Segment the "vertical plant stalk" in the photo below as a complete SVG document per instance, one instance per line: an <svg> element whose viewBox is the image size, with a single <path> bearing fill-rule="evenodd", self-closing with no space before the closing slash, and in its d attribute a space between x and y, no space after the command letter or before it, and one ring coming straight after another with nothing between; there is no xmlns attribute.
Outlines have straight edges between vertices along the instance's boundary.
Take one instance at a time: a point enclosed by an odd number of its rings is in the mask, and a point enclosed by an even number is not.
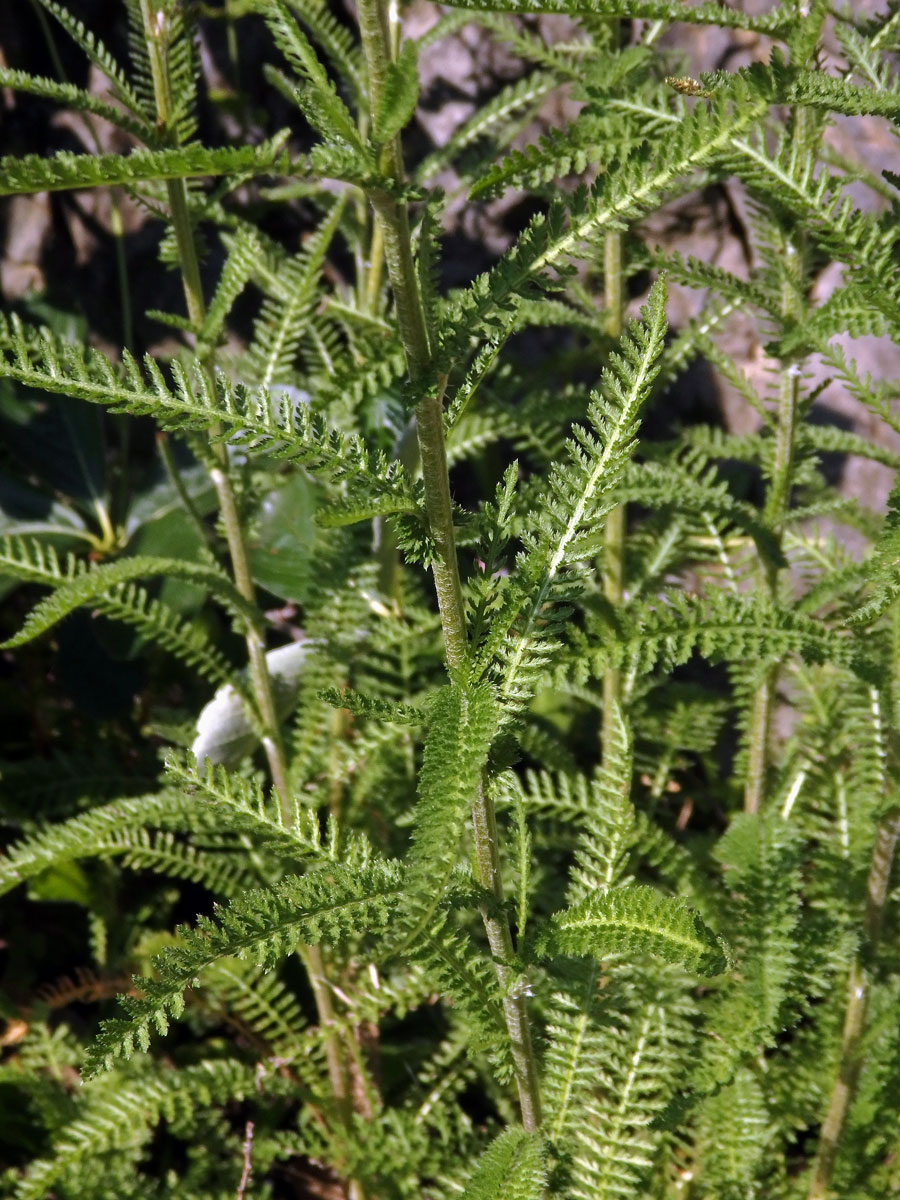
<svg viewBox="0 0 900 1200"><path fill-rule="evenodd" d="M807 1200L827 1200L834 1165L847 1113L856 1091L863 1060L860 1050L871 988L863 963L862 953L857 952L850 969L847 988L847 999L838 1067L821 1133ZM900 826L900 810L896 810L882 820L878 828L868 875L866 905L863 926L863 952L871 955L878 945L889 883Z"/></svg>
<svg viewBox="0 0 900 1200"><path fill-rule="evenodd" d="M792 485L798 408L800 393L800 364L792 361L784 367L782 374L773 475L766 499L764 516L781 547ZM744 796L744 810L749 813L757 813L764 797L766 772L769 756L769 739L780 665L774 662L767 670L756 691L751 717L748 765ZM781 312L785 318L799 319L802 308L791 269L797 256L797 248L788 241L784 247L788 265L782 288ZM811 54L820 37L825 17L825 7L811 15L806 0L797 0L797 19L813 33ZM792 117L792 144L795 162L806 145L808 133L807 112L802 106L794 109ZM768 586L773 598L777 596L778 568L771 563L767 568Z"/></svg>
<svg viewBox="0 0 900 1200"><path fill-rule="evenodd" d="M373 188L369 196L382 232L385 258L410 379L423 385L424 393L415 408L415 422L425 495L427 519L434 549L432 570L444 637L447 664L451 671L461 668L466 662L467 636L461 581L458 568L443 423L443 393L447 377L432 381L432 348L413 260L407 206L382 189ZM531 1132L541 1124L541 1107L537 1070L524 995L511 991L513 950L509 921L502 911L503 893L495 812L492 799L482 783L474 802L473 815L476 855L480 882L497 900L496 912L481 910L502 993L504 1014L510 1037L523 1126ZM384 0L358 0L357 9L373 107L379 104L391 55L391 35ZM396 137L384 148L382 168L398 184L405 178L400 139Z"/></svg>
<svg viewBox="0 0 900 1200"><path fill-rule="evenodd" d="M799 363L791 362L783 368L781 376L773 469L764 507L763 518L781 548L786 519L789 509L794 467L801 370ZM779 663L768 666L754 694L750 726L748 764L744 795L744 811L756 814L764 799L766 774L769 758L770 733L779 673ZM783 282L781 311L785 318L798 320L801 308L791 269L798 252L788 241L785 246L785 255L788 262L788 275ZM773 599L777 597L780 569L771 563L766 566L767 585ZM795 137L802 137L802 121L795 123Z"/></svg>
<svg viewBox="0 0 900 1200"><path fill-rule="evenodd" d="M619 232L610 232L605 235L604 250L604 315L607 334L616 341L621 337L624 320L624 290L622 236ZM624 599L624 564L626 521L625 504L619 504L606 517L604 540L604 595L614 609L620 608ZM608 762L614 739L614 712L621 699L622 681L620 668L606 667L603 679L602 760Z"/></svg>
<svg viewBox="0 0 900 1200"><path fill-rule="evenodd" d="M271 681L267 668L263 635L260 626L248 626L245 636L253 691L263 728L263 744L275 788L279 794L286 823L293 821L286 763ZM217 423L212 429L215 464L210 473L218 501L236 585L242 596L251 604L255 604L255 591L234 490L230 482L227 448L221 439L222 429ZM195 239L190 215L186 181L177 179L167 181L167 191L189 319L196 329L202 327L206 314ZM165 52L166 25L153 11L149 0L140 0L150 58L159 124L164 131L170 126L171 96ZM218 389L212 355L206 352L201 360L207 386L214 396Z"/></svg>
<svg viewBox="0 0 900 1200"><path fill-rule="evenodd" d="M278 793L285 825L293 825L294 815L286 758L277 714L271 677L268 670L262 626L248 623L245 633L253 695L262 725L263 744L274 787ZM218 423L211 428L216 465L210 471L219 506L236 587L249 604L256 606L255 590L234 489L230 481L227 449L221 438L222 430ZM320 1024L326 1032L326 1054L331 1088L341 1116L347 1118L349 1093L348 1074L343 1055L322 953L318 946L309 946L303 951ZM206 313L196 245L185 180L169 180L167 189L188 315L195 328L202 327ZM165 49L166 28L147 0L140 0L144 30L151 66L158 119L161 129L168 129L172 105ZM206 383L212 394L216 395L217 383L212 355L208 353L201 360Z"/></svg>

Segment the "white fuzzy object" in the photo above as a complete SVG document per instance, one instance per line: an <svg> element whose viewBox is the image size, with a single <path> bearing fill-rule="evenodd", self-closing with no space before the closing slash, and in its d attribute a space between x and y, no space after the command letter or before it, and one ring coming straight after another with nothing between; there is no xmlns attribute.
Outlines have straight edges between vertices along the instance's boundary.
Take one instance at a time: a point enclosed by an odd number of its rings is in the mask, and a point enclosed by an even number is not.
<svg viewBox="0 0 900 1200"><path fill-rule="evenodd" d="M219 688L209 703L202 709L196 724L196 735L191 749L200 765L206 758L213 764L232 765L254 750L259 741L243 700L230 684ZM304 638L267 652L266 661L272 682L276 708L279 718L286 717L295 703L304 665L312 649L313 642Z"/></svg>

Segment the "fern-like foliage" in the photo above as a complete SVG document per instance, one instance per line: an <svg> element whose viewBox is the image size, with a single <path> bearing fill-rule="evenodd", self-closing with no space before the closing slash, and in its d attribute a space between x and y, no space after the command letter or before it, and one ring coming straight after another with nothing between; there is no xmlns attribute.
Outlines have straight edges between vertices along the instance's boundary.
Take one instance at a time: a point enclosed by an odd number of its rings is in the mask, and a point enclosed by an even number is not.
<svg viewBox="0 0 900 1200"><path fill-rule="evenodd" d="M93 1072L108 1069L116 1057L130 1057L136 1045L146 1049L152 1027L165 1033L170 1015L178 1018L184 1010L184 992L201 971L221 959L236 956L271 965L283 955L295 951L300 941L315 943L373 930L385 924L402 888L398 871L386 864L355 871L335 866L301 877L288 877L272 889L246 893L229 908L219 908L215 919L203 919L194 930L180 930L180 944L164 952L156 961L157 978L142 980L140 998L121 997L129 1016L107 1022L92 1054Z"/></svg>
<svg viewBox="0 0 900 1200"><path fill-rule="evenodd" d="M501 1197L505 1200L535 1200L542 1195L545 1183L544 1148L539 1137L519 1129L510 1129L499 1135L485 1152L463 1194L464 1200L486 1200L490 1197Z"/></svg>
<svg viewBox="0 0 900 1200"><path fill-rule="evenodd" d="M21 645L44 633L76 608L104 598L111 593L111 602L122 609L132 608L139 615L142 598L121 586L136 578L157 575L186 579L208 588L220 597L236 616L254 616L243 598L225 574L210 566L174 559L159 559L137 556L102 566L87 565L71 556L63 567L52 548L15 540L0 547L0 563L5 571L19 578L53 585L56 589L30 613L21 631L6 644L10 646ZM143 619L153 620L144 607ZM134 624L142 619L137 614Z"/></svg>
<svg viewBox="0 0 900 1200"><path fill-rule="evenodd" d="M502 703L515 707L523 704L533 686L535 670L544 663L559 625L548 619L547 606L563 596L561 580L596 549L595 530L613 505L613 491L633 450L641 407L649 391L665 332L664 289L657 283L645 310L645 325L634 324L621 345L621 356L615 357L587 413L593 432L579 429L567 443L568 464L554 468L546 494L536 498L535 523L526 536L519 579L503 589L494 604L498 611L475 659L476 669L485 670L495 657L501 659L495 668Z"/></svg>
<svg viewBox="0 0 900 1200"><path fill-rule="evenodd" d="M30 297L0 321L0 583L9 599L3 644L7 848L0 861L10 985L0 1001L0 1146L16 1155L0 1177L2 1195L87 1200L337 1193L355 1197L538 1200L854 1200L897 1192L900 968L896 956L898 487L880 513L875 488L900 466L896 384L865 360L873 339L900 344L896 178L828 130L837 119L865 137L900 120L899 19L783 0L758 15L710 0L460 0L428 26L384 0L360 0L352 14L320 0L201 6L128 0L106 46L55 0L37 0L48 48L0 68L0 88L16 93L16 128L51 140L0 160L0 195L110 188L123 338ZM753 65L688 77L669 49L685 25L764 45ZM433 120L448 38L503 75ZM712 204L727 253L701 257L680 235ZM728 392L720 421L683 416L702 376ZM58 78L51 28L85 57L91 77ZM155 231L166 289L135 251ZM865 504L837 478L848 460L865 471ZM29 121L30 105L65 108L63 121ZM106 250L104 204L90 211L99 254ZM64 294L55 261L44 255L49 297ZM167 330L149 355L144 317ZM483 245L476 270L462 249L474 235ZM53 199L55 221L85 213ZM135 438L110 413L142 418Z"/></svg>
<svg viewBox="0 0 900 1200"><path fill-rule="evenodd" d="M490 688L483 683L471 688L452 685L440 693L432 705L429 735L426 741L419 783L420 795L415 814L414 838L409 859L416 894L428 897L429 909L433 907L447 883L456 860L462 826L485 764L497 723L496 705Z"/></svg>
<svg viewBox="0 0 900 1200"><path fill-rule="evenodd" d="M17 1189L16 1196L35 1200L45 1195L60 1180L68 1187L94 1161L113 1155L134 1162L142 1154L158 1121L185 1122L192 1110L220 1105L227 1100L251 1095L255 1087L255 1073L251 1067L223 1060L212 1060L193 1065L180 1072L155 1072L142 1080L127 1083L121 1080L115 1094L95 1085L85 1097L85 1114L69 1126L52 1159L36 1160Z"/></svg>
<svg viewBox="0 0 900 1200"><path fill-rule="evenodd" d="M5 195L131 184L150 180L195 178L221 174L226 175L287 173L289 164L282 150L284 138L277 138L259 148L241 147L215 150L192 146L173 150L135 150L129 155L79 155L63 151L49 159L33 156L0 159L0 194Z"/></svg>
<svg viewBox="0 0 900 1200"><path fill-rule="evenodd" d="M540 936L539 950L544 954L591 955L600 958L619 953L650 953L701 974L713 975L723 972L728 961L720 943L694 912L690 912L682 903L670 901L650 888L636 885L593 895L553 917L549 929Z"/></svg>

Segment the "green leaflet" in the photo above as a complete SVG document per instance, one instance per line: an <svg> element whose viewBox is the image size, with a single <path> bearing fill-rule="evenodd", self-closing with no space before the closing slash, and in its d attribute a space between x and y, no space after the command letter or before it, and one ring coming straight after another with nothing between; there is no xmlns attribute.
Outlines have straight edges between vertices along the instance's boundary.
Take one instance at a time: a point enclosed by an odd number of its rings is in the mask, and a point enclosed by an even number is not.
<svg viewBox="0 0 900 1200"><path fill-rule="evenodd" d="M2 67L0 71L0 87L49 99L101 118L144 140L152 140L155 134L152 124L141 118L105 102L99 97L74 85L32 75L26 72Z"/></svg>
<svg viewBox="0 0 900 1200"><path fill-rule="evenodd" d="M364 162L369 160L369 155L360 138L355 120L339 96L327 72L320 61L312 44L300 28L283 0L272 0L264 5L264 11L275 42L303 84L295 93L295 99L312 125L329 141L345 146Z"/></svg>
<svg viewBox="0 0 900 1200"><path fill-rule="evenodd" d="M373 137L376 142L382 144L387 143L401 131L413 116L418 99L418 69L417 46L414 41L409 40L404 43L397 61L388 64L380 101L373 115Z"/></svg>
<svg viewBox="0 0 900 1200"><path fill-rule="evenodd" d="M586 827L576 846L576 867L573 873L571 898L578 900L591 895L595 890L615 887L623 881L631 849L636 839L635 811L630 799L633 761L631 735L620 708L616 702L611 723L612 733L609 752L590 784L590 803L585 805Z"/></svg>
<svg viewBox="0 0 900 1200"><path fill-rule="evenodd" d="M217 568L180 559L133 556L102 566L70 565L68 575L59 574L56 589L32 610L19 633L8 639L4 646L10 648L27 643L47 630L77 608L134 579L156 575L189 580L207 588L223 602L233 614L256 623L257 613L243 598L225 574ZM40 582L56 582L31 570L15 547L0 547L0 568L26 579L37 577Z"/></svg>
<svg viewBox="0 0 900 1200"><path fill-rule="evenodd" d="M425 710L403 703L392 703L381 698L364 695L352 689L331 687L322 690L319 697L336 708L345 708L355 716L369 718L377 721L408 725L426 724L427 718Z"/></svg>
<svg viewBox="0 0 900 1200"><path fill-rule="evenodd" d="M42 7L53 16L89 60L110 83L113 94L132 114L151 124L150 107L131 85L125 72L119 63L93 31L89 29L63 5L54 0L38 0Z"/></svg>
<svg viewBox="0 0 900 1200"><path fill-rule="evenodd" d="M722 942L682 900L666 896L647 886L634 885L593 893L570 908L555 914L537 941L541 954L603 957L651 954L701 975L715 975L727 970L728 959Z"/></svg>
<svg viewBox="0 0 900 1200"><path fill-rule="evenodd" d="M798 967L799 926L801 917L800 882L801 849L796 828L775 813L761 818L759 814L738 813L716 847L716 856L726 869L726 876L732 897L728 909L728 923L724 925L742 975L743 1004L739 1013L748 1021L743 1029L735 1011L726 1012L725 1020L720 1020L720 1046L732 1041L749 1053L759 1044L770 1046L784 1024L781 1015ZM727 1004L727 992L722 1003Z"/></svg>
<svg viewBox="0 0 900 1200"><path fill-rule="evenodd" d="M505 86L489 101L480 107L455 131L447 144L434 151L416 168L415 178L426 181L464 149L498 134L505 123L519 117L521 112L533 107L546 97L561 82L556 71L534 71L528 76ZM495 168L488 170L488 176L492 175Z"/></svg>
<svg viewBox="0 0 900 1200"><path fill-rule="evenodd" d="M265 297L247 354L250 377L265 389L293 377L292 371L302 344L313 333L313 315L319 296L322 266L340 223L345 205L340 198L332 207L315 232L297 255L275 259L258 255L249 272L264 292Z"/></svg>
<svg viewBox="0 0 900 1200"><path fill-rule="evenodd" d="M362 55L354 35L329 8L326 0L288 0L288 4L297 17L307 28L318 46L353 91L354 96L362 98L364 92Z"/></svg>
<svg viewBox="0 0 900 1200"><path fill-rule="evenodd" d="M831 662L851 669L865 679L878 679L882 666L864 639L835 629L796 610L780 607L764 596L712 591L701 597L668 590L649 601L636 605L622 616L621 628L601 633L598 641L597 670L606 664L625 665L641 673L650 671L659 663L674 665L687 661L695 652L712 661L740 662L782 658L794 653L811 663Z"/></svg>
<svg viewBox="0 0 900 1200"><path fill-rule="evenodd" d="M70 861L90 858L133 857L136 851L148 848L144 838L153 830L199 834L200 841L213 831L220 839L232 836L236 841L252 836L257 849L290 866L300 859L314 860L323 856L318 825L288 829L281 823L281 809L262 789L209 766L204 770L188 767L172 757L167 764L167 773L174 786L154 794L114 801L37 830L24 839L8 846L0 860L0 895L54 867Z"/></svg>
<svg viewBox="0 0 900 1200"><path fill-rule="evenodd" d="M698 1117L699 1135L704 1154L705 1170L711 1186L716 1187L716 1196L731 1197L752 1194L766 1147L772 1138L773 1127L765 1102L763 1090L754 1072L746 1067L740 1070L734 1080L705 1099Z"/></svg>
<svg viewBox="0 0 900 1200"><path fill-rule="evenodd" d="M473 951L472 940L454 925L453 914L445 912L431 915L427 931L417 939L411 951L416 961L424 966L429 982L449 998L470 1056L487 1055L497 1079L506 1082L512 1077L512 1060L509 1033L505 1024L501 993L494 965L486 956Z"/></svg>
<svg viewBox="0 0 900 1200"><path fill-rule="evenodd" d="M507 591L475 660L477 670L484 670L496 654L501 699L511 710L521 706L535 684L536 668L542 666L546 651L539 643L550 642L560 631L551 616L553 602L558 606L556 621L565 620L564 603L574 598L565 576L594 552L587 543L615 504L614 491L635 448L639 416L655 378L666 332L665 284L662 279L655 281L639 321L631 322L603 373L600 392L593 394L587 414L591 430L575 427L565 446L567 461L553 465L546 487L537 495L525 540L526 555L513 585Z"/></svg>
<svg viewBox="0 0 900 1200"><path fill-rule="evenodd" d="M221 175L286 174L290 172L290 162L283 150L286 135L281 134L257 147L227 147L216 149L194 146L163 150L133 150L129 155L80 155L63 151L47 159L36 155L3 157L0 161L0 195L9 195L133 184L152 180L198 178Z"/></svg>
<svg viewBox="0 0 900 1200"><path fill-rule="evenodd" d="M354 499L361 504L364 494L391 503L387 498L399 494L396 507L403 511L409 503L411 484L401 464L381 454L370 455L364 438L329 427L320 415L314 414L296 393L271 397L265 387L252 391L219 375L214 393L198 359L191 360L186 369L178 360L170 364L172 383L168 383L159 364L148 355L141 364L125 350L118 366L91 348L69 343L45 330L28 329L15 317L0 320L0 375L51 393L61 393L136 415L151 414L163 429L203 429L207 437L305 463L311 469L354 484Z"/></svg>
<svg viewBox="0 0 900 1200"><path fill-rule="evenodd" d="M195 331L201 344L214 346L222 335L225 322L238 296L252 277L256 263L262 254L261 241L256 230L251 227L241 227L233 238L224 238L228 251L228 257L223 267L213 296L208 306L202 329Z"/></svg>
<svg viewBox="0 0 900 1200"><path fill-rule="evenodd" d="M888 499L888 511L881 534L875 545L867 573L868 581L872 586L872 595L848 617L848 623L852 625L867 623L885 612L900 594L900 480L894 486Z"/></svg>
<svg viewBox="0 0 900 1200"><path fill-rule="evenodd" d="M434 910L455 866L464 823L474 801L498 721L497 707L492 690L487 684L465 685L453 683L441 690L432 704L430 725L419 778L419 798L415 809L412 845L408 857L411 913L419 930Z"/></svg>
<svg viewBox="0 0 900 1200"><path fill-rule="evenodd" d="M521 14L550 13L581 14L611 18L665 20L737 28L746 28L773 33L789 28L793 9L790 3L780 5L764 16L755 18L739 11L714 2L688 5L675 0L452 0L453 7Z"/></svg>
<svg viewBox="0 0 900 1200"><path fill-rule="evenodd" d="M190 1113L250 1095L259 1087L259 1076L252 1066L226 1059L211 1059L174 1070L164 1067L133 1081L118 1080L113 1093L101 1082L86 1087L84 1116L67 1126L53 1148L53 1157L34 1160L15 1193L18 1200L39 1200L54 1193L54 1183L69 1173L84 1170L90 1162L114 1151L129 1157L143 1151L157 1124L164 1119L170 1122L187 1119Z"/></svg>
<svg viewBox="0 0 900 1200"><path fill-rule="evenodd" d="M91 601L92 608L99 613L132 626L138 630L144 639L155 642L210 682L219 685L231 684L240 687L232 666L199 626L186 623L180 614L158 600L151 599L144 589L132 583L115 585L102 595L94 597Z"/></svg>
<svg viewBox="0 0 900 1200"><path fill-rule="evenodd" d="M729 157L738 135L755 127L778 95L772 77L761 66L729 80L707 105L700 105L681 117L665 114L675 123L668 138L651 149L643 142L612 169L601 176L589 193L579 189L568 204L556 198L547 213L536 216L512 247L490 271L478 277L453 307L451 333L445 340L444 352L451 360L474 333L483 334L513 302L513 297L551 286L546 273L551 267L565 272L568 261L583 254L599 234L615 230L657 205L664 195L686 190L691 176Z"/></svg>
<svg viewBox="0 0 900 1200"><path fill-rule="evenodd" d="M539 1133L528 1133L519 1127L512 1127L500 1134L482 1155L477 1167L460 1200L542 1200L546 1178L545 1156L546 1150L543 1138Z"/></svg>
<svg viewBox="0 0 900 1200"><path fill-rule="evenodd" d="M184 796L173 793L161 793L96 807L86 814L79 814L68 822L54 824L43 830L32 834L25 840L7 847L0 861L0 895L56 864L102 852L104 846L116 835L127 829L139 829L178 815L188 806Z"/></svg>
<svg viewBox="0 0 900 1200"><path fill-rule="evenodd" d="M400 873L395 864L381 863L360 870L332 864L303 876L289 876L273 887L243 893L227 906L217 906L214 918L200 917L195 928L180 928L177 943L155 958L156 978L140 980L141 996L119 998L129 1016L106 1021L91 1050L86 1070L89 1077L110 1069L116 1057L130 1058L136 1047L147 1050L152 1026L162 1033L168 1029L169 1015L179 1018L184 1008L184 994L201 971L223 958L240 957L271 968L280 958L295 952L301 943L313 944L364 935L385 928L403 891Z"/></svg>

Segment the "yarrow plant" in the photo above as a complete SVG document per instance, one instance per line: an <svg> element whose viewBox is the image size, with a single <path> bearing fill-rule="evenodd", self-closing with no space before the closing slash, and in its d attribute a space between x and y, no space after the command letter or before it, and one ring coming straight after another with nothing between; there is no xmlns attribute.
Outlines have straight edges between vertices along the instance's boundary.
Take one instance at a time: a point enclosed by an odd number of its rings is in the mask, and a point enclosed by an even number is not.
<svg viewBox="0 0 900 1200"><path fill-rule="evenodd" d="M900 981L893 868L900 813L896 779L900 490L877 515L836 489L825 456L856 456L897 470L895 382L872 378L854 359L853 338L900 342L898 176L841 156L829 135L836 118L900 120L900 13L783 0L757 16L723 4L651 0L456 0L415 35L402 7L379 0L249 0L216 9L175 0L125 0L127 63L55 0L38 0L45 25L81 48L103 89L0 67L0 87L80 113L91 136L111 125L127 149L3 157L3 196L105 189L161 228L160 258L179 277L184 304L147 315L169 331L168 352L142 355L131 327L114 354L27 306L0 324L3 422L34 431L64 421L82 489L58 483L45 464L6 464L20 505L4 504L0 565L15 622L4 645L12 665L47 662L84 611L152 672L93 740L9 755L0 887L35 907L66 901L87 915L77 978L14 921L0 1086L13 1152L1 1185L17 1200L325 1195L367 1198L681 1200L873 1198L900 1191ZM436 148L413 153L421 56L468 25L509 48L521 67ZM198 37L216 22L265 40L266 109L290 120L223 145L199 135L213 93ZM724 182L740 188L749 216L751 266L741 275L653 242L651 218L691 192L710 197ZM485 272L450 290L442 234L453 212L519 193L535 214ZM749 433L656 420L693 362L715 371L755 416ZM765 59L694 79L664 35L690 25L754 35ZM750 376L723 348L736 313L758 329L770 370ZM823 419L823 375L870 416L870 438ZM670 329L666 309L672 289L704 294L701 315ZM125 418L155 422L158 472L136 453ZM569 120L535 133L545 101L569 96ZM147 308L121 261L126 312ZM813 285L835 263L840 279L827 295Z"/></svg>

